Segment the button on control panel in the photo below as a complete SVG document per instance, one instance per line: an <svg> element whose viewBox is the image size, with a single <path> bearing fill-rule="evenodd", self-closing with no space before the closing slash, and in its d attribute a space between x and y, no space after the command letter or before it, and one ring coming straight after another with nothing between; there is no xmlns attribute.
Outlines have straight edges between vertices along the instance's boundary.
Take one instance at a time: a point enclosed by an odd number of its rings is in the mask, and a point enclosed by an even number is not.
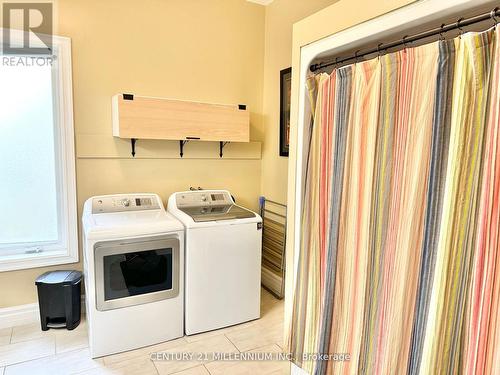
<svg viewBox="0 0 500 375"><path fill-rule="evenodd" d="M106 196L94 198L92 202L92 214L132 211L149 210L160 209L160 204L156 195L139 195L137 196Z"/></svg>

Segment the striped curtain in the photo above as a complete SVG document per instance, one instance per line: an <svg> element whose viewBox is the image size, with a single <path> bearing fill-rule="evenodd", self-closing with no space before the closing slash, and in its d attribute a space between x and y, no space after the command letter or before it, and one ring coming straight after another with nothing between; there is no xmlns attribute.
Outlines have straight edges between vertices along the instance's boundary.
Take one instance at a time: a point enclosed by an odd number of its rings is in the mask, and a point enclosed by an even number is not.
<svg viewBox="0 0 500 375"><path fill-rule="evenodd" d="M468 33L458 38L407 49L310 77L308 84L312 119L305 138L305 167L301 219L301 242L293 291L293 311L288 345L297 364L312 374L500 374L500 59L499 30L490 30L483 33Z"/></svg>

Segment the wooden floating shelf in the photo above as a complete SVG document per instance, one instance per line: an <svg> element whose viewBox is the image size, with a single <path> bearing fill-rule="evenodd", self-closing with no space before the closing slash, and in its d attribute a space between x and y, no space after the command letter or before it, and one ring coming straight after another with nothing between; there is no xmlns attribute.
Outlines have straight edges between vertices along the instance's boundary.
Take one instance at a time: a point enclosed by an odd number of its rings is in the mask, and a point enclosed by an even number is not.
<svg viewBox="0 0 500 375"><path fill-rule="evenodd" d="M236 142L250 142L249 132L250 118L246 105L224 105L135 96L131 94L118 94L113 97L113 135L120 138L141 139L186 140Z"/></svg>

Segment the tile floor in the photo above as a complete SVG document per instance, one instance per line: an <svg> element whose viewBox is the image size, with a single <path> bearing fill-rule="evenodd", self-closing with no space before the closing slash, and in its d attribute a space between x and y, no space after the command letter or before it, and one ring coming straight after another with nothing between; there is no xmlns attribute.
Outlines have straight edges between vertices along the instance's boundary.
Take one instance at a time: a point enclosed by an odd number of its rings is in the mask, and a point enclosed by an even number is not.
<svg viewBox="0 0 500 375"><path fill-rule="evenodd" d="M156 345L92 360L89 356L86 323L83 319L81 323L74 331L60 330L51 330L44 332L40 330L39 324L34 324L5 329L0 329L0 375L37 374L78 374L82 375L121 374L131 375L144 374L212 375L267 374L290 374L289 362L239 362L217 361L208 362L198 361L151 361L150 352L221 352L225 353L256 352L276 353L282 351L283 329L283 302L276 299L266 291L262 289L261 308L261 319L235 326L174 340Z"/></svg>

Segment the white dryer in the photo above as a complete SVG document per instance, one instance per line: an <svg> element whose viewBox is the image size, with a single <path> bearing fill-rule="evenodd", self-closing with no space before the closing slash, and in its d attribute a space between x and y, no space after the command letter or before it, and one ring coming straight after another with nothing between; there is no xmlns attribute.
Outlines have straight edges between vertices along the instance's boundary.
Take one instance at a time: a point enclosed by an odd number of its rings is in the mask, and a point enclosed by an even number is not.
<svg viewBox="0 0 500 375"><path fill-rule="evenodd" d="M161 199L155 194L123 194L92 197L86 201L83 212L84 270L86 308L89 334L89 345L92 358L129 350L177 338L183 336L184 228L180 222L165 212Z"/></svg>
<svg viewBox="0 0 500 375"><path fill-rule="evenodd" d="M261 236L262 220L259 215L235 204L229 192L224 190L205 190L173 193L169 198L167 210L180 220L186 229L185 236L186 261L185 274L185 333L190 335L237 324L260 317Z"/></svg>

